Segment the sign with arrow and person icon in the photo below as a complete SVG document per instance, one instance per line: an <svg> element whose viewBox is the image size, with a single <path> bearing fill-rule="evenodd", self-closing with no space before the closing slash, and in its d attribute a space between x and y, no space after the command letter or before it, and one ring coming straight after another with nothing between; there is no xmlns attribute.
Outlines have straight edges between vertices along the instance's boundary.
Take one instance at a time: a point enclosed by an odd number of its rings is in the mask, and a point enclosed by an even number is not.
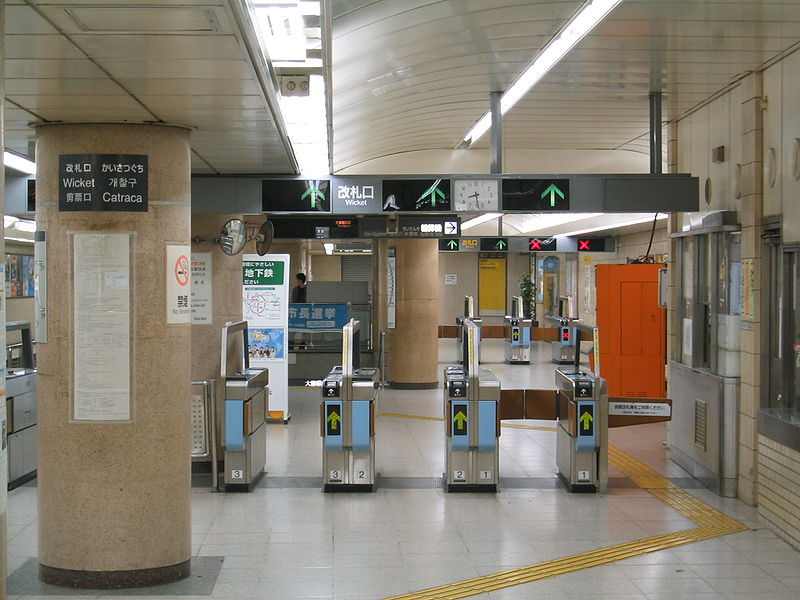
<svg viewBox="0 0 800 600"><path fill-rule="evenodd" d="M450 189L451 185L450 179L386 179L382 181L383 211L422 211L426 212L435 211L451 211Z"/></svg>

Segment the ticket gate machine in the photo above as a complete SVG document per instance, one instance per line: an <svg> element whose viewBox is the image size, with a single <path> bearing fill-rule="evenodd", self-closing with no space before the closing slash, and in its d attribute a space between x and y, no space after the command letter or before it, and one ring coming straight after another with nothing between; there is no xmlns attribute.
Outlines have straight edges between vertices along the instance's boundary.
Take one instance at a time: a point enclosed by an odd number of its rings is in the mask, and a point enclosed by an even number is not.
<svg viewBox="0 0 800 600"><path fill-rule="evenodd" d="M479 328L473 321L465 320L463 324L463 367L451 366L444 371L445 466L444 478L447 492L463 491L468 492L480 491L497 492L499 480L499 456L498 445L500 433L499 407L500 393L500 381L488 370L480 370L478 361L479 345Z"/></svg>
<svg viewBox="0 0 800 600"><path fill-rule="evenodd" d="M530 364L531 335L532 319L523 318L523 302L521 296L512 296L511 314L505 317L507 332L505 347L505 361L510 364Z"/></svg>
<svg viewBox="0 0 800 600"><path fill-rule="evenodd" d="M464 316L456 317L456 325L460 327L462 334L457 337L457 358L456 360L464 364L462 360L464 355L463 325L465 321L471 321L478 326L478 359L480 362L480 328L482 324L482 319L475 316L474 297L467 295L464 298Z"/></svg>
<svg viewBox="0 0 800 600"><path fill-rule="evenodd" d="M250 369L249 364L248 326L246 321L225 323L222 333L221 373L224 384L225 427L224 436L224 482L226 491L250 491L263 475L266 464L266 419L268 408L268 390L269 374L267 369ZM229 347L239 347L237 335L241 331L241 352L229 352Z"/></svg>
<svg viewBox="0 0 800 600"><path fill-rule="evenodd" d="M575 362L576 356L580 355L578 344L577 345L576 325L580 319L571 319L566 317L548 316L547 318L558 328L558 337L555 341L551 342L552 356L552 362L559 364L567 364Z"/></svg>
<svg viewBox="0 0 800 600"><path fill-rule="evenodd" d="M607 490L608 468L608 394L605 380L597 377L589 372L581 372L576 369L564 370L558 369L556 375L558 421L557 434L556 461L559 477L571 492L593 492Z"/></svg>
<svg viewBox="0 0 800 600"><path fill-rule="evenodd" d="M345 491L373 491L375 480L375 403L379 387L379 370L374 368L359 368L360 345L359 340L360 322L352 319L343 329L342 365L334 367L323 381L320 411L320 432L323 439L323 488L324 492Z"/></svg>

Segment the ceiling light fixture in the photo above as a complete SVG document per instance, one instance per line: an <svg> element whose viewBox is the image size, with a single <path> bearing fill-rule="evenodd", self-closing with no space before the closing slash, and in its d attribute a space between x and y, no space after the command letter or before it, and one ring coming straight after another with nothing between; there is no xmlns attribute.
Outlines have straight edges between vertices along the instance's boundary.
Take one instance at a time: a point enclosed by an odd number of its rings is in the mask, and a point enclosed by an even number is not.
<svg viewBox="0 0 800 600"><path fill-rule="evenodd" d="M500 97L500 114L505 114L539 81L584 37L616 7L623 0L590 0L571 18L561 30L542 50ZM491 114L488 110L470 130L463 139L470 146L491 128Z"/></svg>
<svg viewBox="0 0 800 600"><path fill-rule="evenodd" d="M32 175L36 175L36 163L18 154L7 151L4 151L3 158L4 162L4 166L26 174Z"/></svg>
<svg viewBox="0 0 800 600"><path fill-rule="evenodd" d="M554 237L561 237L579 235L609 230L650 222L654 219L654 214L648 214L631 220L608 224L596 227L579 229L574 231L558 234ZM658 213L655 217L656 220L662 220L667 219L669 215L666 213Z"/></svg>
<svg viewBox="0 0 800 600"><path fill-rule="evenodd" d="M503 213L484 213L473 218L461 224L461 231L466 230L500 217Z"/></svg>

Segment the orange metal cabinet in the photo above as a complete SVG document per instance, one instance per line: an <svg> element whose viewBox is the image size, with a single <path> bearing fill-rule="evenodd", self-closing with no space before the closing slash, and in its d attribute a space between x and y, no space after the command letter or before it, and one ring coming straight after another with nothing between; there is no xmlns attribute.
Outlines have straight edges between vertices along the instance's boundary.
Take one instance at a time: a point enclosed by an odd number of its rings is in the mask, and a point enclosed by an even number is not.
<svg viewBox="0 0 800 600"><path fill-rule="evenodd" d="M597 293L596 310L600 342L600 375L608 381L609 396L653 398L663 398L666 393L665 370L666 334L666 321L665 310L658 305L658 272L665 265L657 264L610 264L596 266L595 280Z"/></svg>

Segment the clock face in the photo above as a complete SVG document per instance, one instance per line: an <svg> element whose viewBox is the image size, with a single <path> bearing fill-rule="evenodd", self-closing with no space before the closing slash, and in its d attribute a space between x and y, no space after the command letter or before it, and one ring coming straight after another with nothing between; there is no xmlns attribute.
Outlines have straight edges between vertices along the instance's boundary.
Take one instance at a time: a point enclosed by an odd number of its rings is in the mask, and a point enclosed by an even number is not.
<svg viewBox="0 0 800 600"><path fill-rule="evenodd" d="M455 179L454 184L453 195L456 211L497 211L499 208L499 184L498 180L490 179Z"/></svg>

